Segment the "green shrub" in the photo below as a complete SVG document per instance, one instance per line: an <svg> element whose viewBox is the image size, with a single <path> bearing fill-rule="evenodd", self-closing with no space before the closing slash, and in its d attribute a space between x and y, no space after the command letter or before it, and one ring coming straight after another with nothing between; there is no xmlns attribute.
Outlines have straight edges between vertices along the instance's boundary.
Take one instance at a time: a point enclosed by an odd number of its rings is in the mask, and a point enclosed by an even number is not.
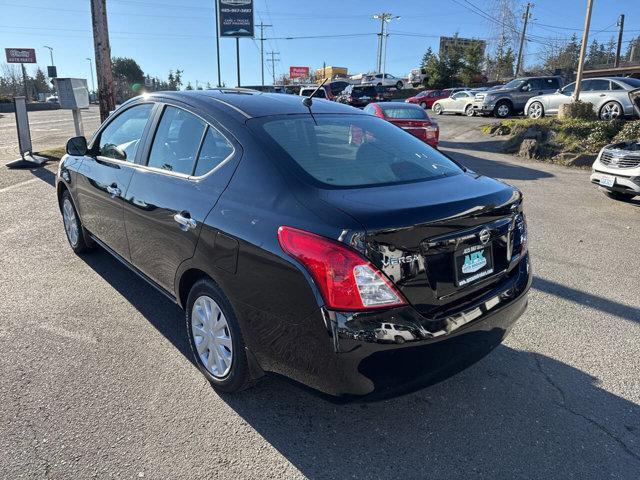
<svg viewBox="0 0 640 480"><path fill-rule="evenodd" d="M597 116L593 109L593 104L588 102L583 102L578 100L561 106L559 113L561 118L571 119L590 120L595 120Z"/></svg>
<svg viewBox="0 0 640 480"><path fill-rule="evenodd" d="M595 151L612 142L614 138L620 131L623 127L623 122L619 120L612 121L603 121L593 122L593 127L586 140L586 145L588 149Z"/></svg>
<svg viewBox="0 0 640 480"><path fill-rule="evenodd" d="M626 122L622 128L613 139L614 142L619 142L631 140L640 140L640 120Z"/></svg>

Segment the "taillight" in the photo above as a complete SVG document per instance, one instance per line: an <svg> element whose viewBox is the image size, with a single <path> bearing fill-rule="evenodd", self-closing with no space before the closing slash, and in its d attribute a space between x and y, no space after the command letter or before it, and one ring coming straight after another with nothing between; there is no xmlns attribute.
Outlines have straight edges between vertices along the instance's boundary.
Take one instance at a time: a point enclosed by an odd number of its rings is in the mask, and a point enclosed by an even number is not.
<svg viewBox="0 0 640 480"><path fill-rule="evenodd" d="M385 276L372 264L355 251L340 243L312 233L286 226L281 226L278 231L278 240L283 250L303 264L313 278L328 308L339 310L361 310L392 307L407 304L402 296Z"/></svg>

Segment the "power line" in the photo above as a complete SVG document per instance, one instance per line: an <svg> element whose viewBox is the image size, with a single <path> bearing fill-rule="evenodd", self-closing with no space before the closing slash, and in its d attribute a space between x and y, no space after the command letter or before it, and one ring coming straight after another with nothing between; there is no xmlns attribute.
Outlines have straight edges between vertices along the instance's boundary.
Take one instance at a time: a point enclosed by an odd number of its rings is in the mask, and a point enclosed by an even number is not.
<svg viewBox="0 0 640 480"><path fill-rule="evenodd" d="M277 52L272 51L267 53L271 58L267 61L270 61L272 66L271 70L272 70L273 85L275 85L275 63L280 61L280 59L276 58L275 59L275 55L279 55L280 53L281 52Z"/></svg>

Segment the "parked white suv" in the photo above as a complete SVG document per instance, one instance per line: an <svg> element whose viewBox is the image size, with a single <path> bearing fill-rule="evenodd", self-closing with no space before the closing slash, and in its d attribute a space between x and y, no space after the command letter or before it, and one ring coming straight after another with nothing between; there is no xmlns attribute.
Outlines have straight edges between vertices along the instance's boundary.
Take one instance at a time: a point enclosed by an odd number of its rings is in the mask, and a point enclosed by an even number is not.
<svg viewBox="0 0 640 480"><path fill-rule="evenodd" d="M611 198L618 200L627 201L640 194L640 140L625 142L605 146L600 152L592 167L591 182L599 186L604 193Z"/></svg>
<svg viewBox="0 0 640 480"><path fill-rule="evenodd" d="M384 74L380 73L376 74L374 73L362 76L362 84L372 84L376 86L389 86L394 87L399 90L403 88L404 84L403 80L388 73Z"/></svg>

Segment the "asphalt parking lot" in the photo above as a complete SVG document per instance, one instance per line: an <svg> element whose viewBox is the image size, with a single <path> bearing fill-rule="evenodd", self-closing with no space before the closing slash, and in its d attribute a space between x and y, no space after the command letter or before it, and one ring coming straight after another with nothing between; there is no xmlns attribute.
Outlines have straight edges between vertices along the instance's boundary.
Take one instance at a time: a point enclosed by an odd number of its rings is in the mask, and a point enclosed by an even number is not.
<svg viewBox="0 0 640 480"><path fill-rule="evenodd" d="M440 116L442 148L470 168L514 184L524 191L530 231L530 247L535 277L529 307L504 345L469 369L433 387L399 398L371 404L335 405L277 377L264 378L252 389L233 396L215 393L188 358L181 311L103 251L77 258L66 243L53 187L53 168L9 173L0 165L0 194L0 371L0 478L325 478L638 479L640 470L640 254L640 201L621 203L608 199L589 183L589 172L518 159L495 152L494 140L471 129L487 119Z"/></svg>

